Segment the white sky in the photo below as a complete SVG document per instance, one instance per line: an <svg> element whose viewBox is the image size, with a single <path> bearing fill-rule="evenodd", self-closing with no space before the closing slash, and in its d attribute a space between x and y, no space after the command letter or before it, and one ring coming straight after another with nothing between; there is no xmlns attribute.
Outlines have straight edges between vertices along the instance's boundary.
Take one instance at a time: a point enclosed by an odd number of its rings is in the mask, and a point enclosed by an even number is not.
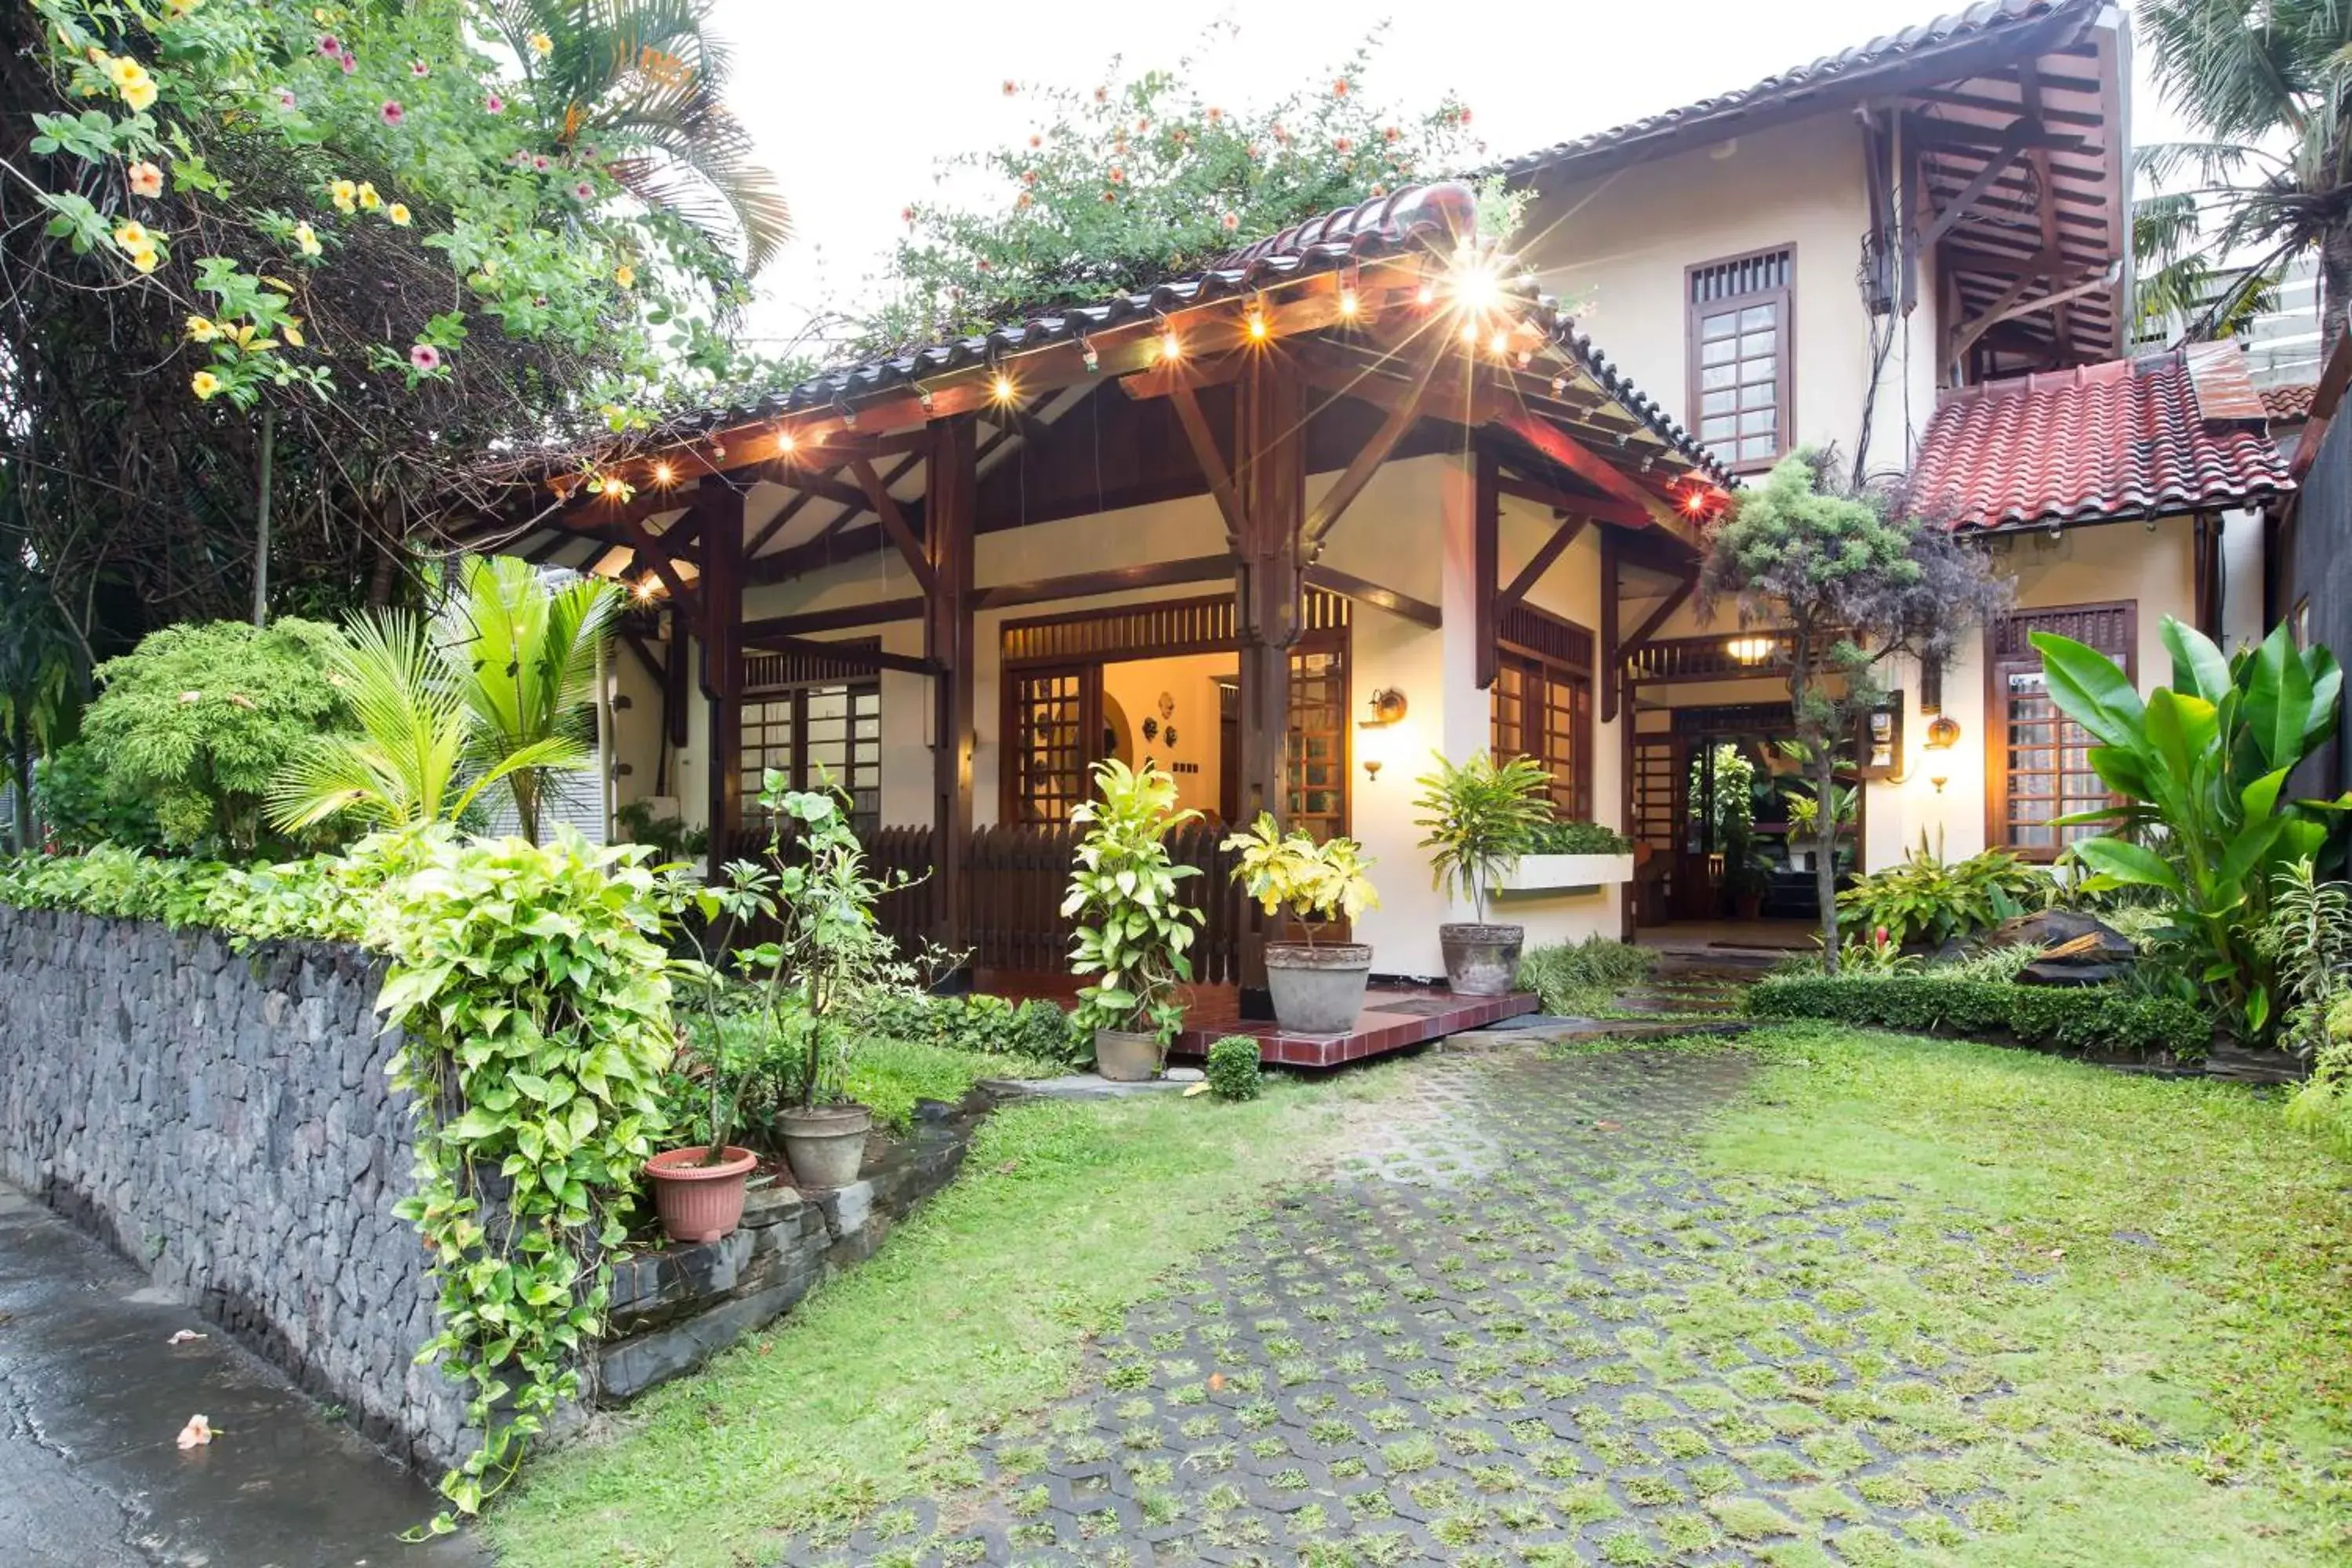
<svg viewBox="0 0 2352 1568"><path fill-rule="evenodd" d="M761 300L748 324L761 338L790 333L819 305L854 297L898 237L901 207L930 194L939 159L1012 143L1027 135L1036 104L1003 95L1003 80L1090 88L1118 55L1130 72L1195 56L1195 84L1206 100L1240 108L1326 77L1383 14L1377 8L1328 4L1230 5L1222 11L1141 0L999 0L992 5L904 0L843 5L782 5L775 0L720 0L714 21L737 51L730 98L780 179L795 214L798 238L760 279ZM1418 110L1453 89L1468 104L1492 156L1508 156L1735 88L1958 7L1965 0L1621 0L1617 3L1440 0L1388 13L1389 32L1361 88L1376 101ZM2158 102L2143 67L2132 89L2135 144L2181 135L2179 119ZM1221 18L1240 24L1237 37L1208 38Z"/></svg>

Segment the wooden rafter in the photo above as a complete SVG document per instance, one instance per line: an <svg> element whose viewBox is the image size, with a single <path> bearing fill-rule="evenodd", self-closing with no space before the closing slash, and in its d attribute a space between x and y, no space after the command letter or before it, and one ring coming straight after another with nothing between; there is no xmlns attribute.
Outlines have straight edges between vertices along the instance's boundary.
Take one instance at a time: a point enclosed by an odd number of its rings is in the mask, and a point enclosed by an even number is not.
<svg viewBox="0 0 2352 1568"><path fill-rule="evenodd" d="M683 608L696 604L695 597L676 571L675 564L657 537L650 533L639 521L633 517L625 519L625 525L634 542L634 559L650 567L661 580L675 603Z"/></svg>
<svg viewBox="0 0 2352 1568"><path fill-rule="evenodd" d="M1649 528L1654 519L1646 509L1612 498L1571 492L1520 475L1506 472L1497 477L1500 493L1560 512L1587 517L1595 521L1632 528Z"/></svg>
<svg viewBox="0 0 2352 1568"><path fill-rule="evenodd" d="M1306 584L1386 611L1430 629L1441 628L1443 621L1441 607L1364 578L1330 567L1318 564L1306 567L1302 576Z"/></svg>
<svg viewBox="0 0 2352 1568"><path fill-rule="evenodd" d="M926 595L936 589L936 580L922 542L907 521L898 504L869 461L861 458L850 465L881 525Z"/></svg>
<svg viewBox="0 0 2352 1568"><path fill-rule="evenodd" d="M1591 448L1543 419L1520 411L1506 415L1496 423L1550 461L1609 496L1634 506L1671 531L1680 532L1682 525L1672 508L1632 480Z"/></svg>
<svg viewBox="0 0 2352 1568"><path fill-rule="evenodd" d="M1318 557L1330 531L1425 410L1442 355L1428 352L1403 397L1391 406L1372 438L1363 447L1321 500L1309 511L1302 531L1302 554L1309 565Z"/></svg>
<svg viewBox="0 0 2352 1568"><path fill-rule="evenodd" d="M1698 572L1694 565L1653 611L1631 634L1623 638L1620 652L1620 662L1644 645L1678 607L1688 600L1697 586Z"/></svg>
<svg viewBox="0 0 2352 1568"><path fill-rule="evenodd" d="M940 673L937 664L915 656L891 653L857 644L782 634L751 635L747 626L742 646L774 652L811 655L851 666L932 677Z"/></svg>
<svg viewBox="0 0 2352 1568"><path fill-rule="evenodd" d="M2044 132L2040 120L2021 116L2004 133L1999 145L1989 153L1982 167L1926 226L1917 243L1922 249L1933 247L1968 214L2025 150L2030 140Z"/></svg>
<svg viewBox="0 0 2352 1568"><path fill-rule="evenodd" d="M1183 434L1224 521L1229 543L1238 542L1244 532L1244 510L1231 471L1201 408L1196 393L1189 384L1171 387L1169 395Z"/></svg>
<svg viewBox="0 0 2352 1568"><path fill-rule="evenodd" d="M1502 589L1496 600L1497 621L1512 607L1521 603L1544 574L1587 526L1588 519L1580 515L1571 515L1563 519L1507 586Z"/></svg>

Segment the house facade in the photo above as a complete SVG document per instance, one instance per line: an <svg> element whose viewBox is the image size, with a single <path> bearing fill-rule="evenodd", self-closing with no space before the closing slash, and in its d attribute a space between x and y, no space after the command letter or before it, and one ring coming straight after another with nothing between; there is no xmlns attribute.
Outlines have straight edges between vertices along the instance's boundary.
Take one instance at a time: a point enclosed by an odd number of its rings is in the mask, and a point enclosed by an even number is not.
<svg viewBox="0 0 2352 1568"><path fill-rule="evenodd" d="M1510 262L1477 244L1468 186L1421 186L1307 223L1156 288L830 372L757 407L717 411L609 458L593 495L576 474L520 474L512 506L476 526L518 553L622 579L640 602L614 662L606 720L616 802L646 799L712 831L714 862L761 830L746 806L764 769L843 784L878 859L933 873L887 916L1003 970L1053 967L1066 942L1052 912L1089 764L1108 754L1169 769L1188 805L1221 824L1268 810L1319 834L1350 833L1378 858L1382 906L1356 925L1382 974L1439 973L1437 923L1467 916L1432 889L1411 801L1430 756L1496 748L1543 760L1561 814L1624 830L1641 846L1635 877L1515 891L1502 912L1547 942L1726 913L1729 874L1711 837L1712 761L1724 745L1767 763L1787 723L1782 647L1770 629L1702 619L1694 591L1703 529L1739 482L1798 447L1832 444L1864 473L1909 475L1924 508L1987 539L2018 578L2020 618L1989 631L1976 665L1903 673L1901 699L1857 748L1859 865L1886 865L1925 832L1956 857L1992 841L2046 854L2084 769L2017 651L2044 624L2119 647L2154 679L2153 633L2165 614L2229 630L2245 584L2224 576L2226 516L2288 483L2237 366L2198 350L2128 361L2122 17L2082 0L1998 0L1727 96L1509 162L1492 171L1529 195ZM1248 984L1265 923L1225 890L1213 828L1181 835L1180 851L1208 870L1206 978Z"/></svg>

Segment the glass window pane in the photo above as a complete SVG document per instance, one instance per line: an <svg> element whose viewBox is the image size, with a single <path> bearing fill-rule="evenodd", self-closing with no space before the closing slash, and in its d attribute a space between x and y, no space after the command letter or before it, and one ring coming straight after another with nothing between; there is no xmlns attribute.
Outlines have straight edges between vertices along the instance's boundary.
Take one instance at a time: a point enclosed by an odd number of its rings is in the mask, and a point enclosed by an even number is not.
<svg viewBox="0 0 2352 1568"><path fill-rule="evenodd" d="M1703 342L1730 338L1736 335L1740 319L1737 310L1703 316L1700 324L1700 334Z"/></svg>
<svg viewBox="0 0 2352 1568"><path fill-rule="evenodd" d="M1739 430L1742 435L1771 435L1776 427L1776 412L1769 407L1740 415L1739 419Z"/></svg>
<svg viewBox="0 0 2352 1568"><path fill-rule="evenodd" d="M1776 328L1778 313L1778 303L1764 303L1746 308L1740 314L1739 324L1743 331Z"/></svg>
<svg viewBox="0 0 2352 1568"><path fill-rule="evenodd" d="M1746 334L1739 341L1739 354L1743 358L1769 357L1777 352L1777 332L1768 331Z"/></svg>
<svg viewBox="0 0 2352 1568"><path fill-rule="evenodd" d="M1728 438L1734 435L1736 427L1736 418L1727 416L1721 417L1706 419L1702 422L1701 439L1709 442Z"/></svg>
<svg viewBox="0 0 2352 1568"><path fill-rule="evenodd" d="M1738 345L1735 340L1727 338L1718 341L1704 342L1701 348L1701 361L1704 365L1728 363L1738 355Z"/></svg>
<svg viewBox="0 0 2352 1568"><path fill-rule="evenodd" d="M1738 378L1738 366L1731 364L1706 366L1701 373L1701 384L1704 389L1716 389L1730 387L1736 384Z"/></svg>
<svg viewBox="0 0 2352 1568"><path fill-rule="evenodd" d="M1777 444L1773 437L1768 436L1748 437L1739 442L1738 458L1741 461L1769 459L1777 456Z"/></svg>
<svg viewBox="0 0 2352 1568"><path fill-rule="evenodd" d="M1730 390L1706 392L1702 397L1701 411L1703 415L1728 414L1734 411L1735 395Z"/></svg>
<svg viewBox="0 0 2352 1568"><path fill-rule="evenodd" d="M1777 382L1769 380L1746 385L1739 390L1738 399L1741 408L1770 407L1777 402Z"/></svg>

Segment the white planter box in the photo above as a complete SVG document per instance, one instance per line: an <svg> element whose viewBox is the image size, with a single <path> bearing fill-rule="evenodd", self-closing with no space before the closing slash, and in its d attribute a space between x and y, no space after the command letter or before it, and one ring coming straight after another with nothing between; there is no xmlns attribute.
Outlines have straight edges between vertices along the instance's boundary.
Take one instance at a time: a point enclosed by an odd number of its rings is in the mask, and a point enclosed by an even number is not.
<svg viewBox="0 0 2352 1568"><path fill-rule="evenodd" d="M1522 857L1514 868L1505 873L1496 886L1499 892L1523 894L1592 889L1632 880L1634 858L1631 852L1621 854L1547 854Z"/></svg>

